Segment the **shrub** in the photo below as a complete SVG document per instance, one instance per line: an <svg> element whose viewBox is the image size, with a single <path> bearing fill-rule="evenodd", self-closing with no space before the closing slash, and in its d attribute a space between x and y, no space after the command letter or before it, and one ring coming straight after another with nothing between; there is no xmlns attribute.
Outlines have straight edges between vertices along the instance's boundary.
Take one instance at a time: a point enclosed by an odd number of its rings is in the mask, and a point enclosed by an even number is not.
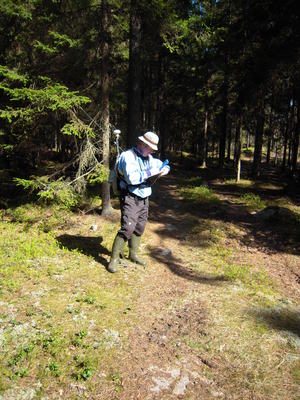
<svg viewBox="0 0 300 400"><path fill-rule="evenodd" d="M182 188L180 191L181 196L182 196L187 200L194 202L205 203L218 203L221 201L220 200L214 192L209 188L205 185L201 185L201 186Z"/></svg>
<svg viewBox="0 0 300 400"><path fill-rule="evenodd" d="M240 197L240 201L243 203L251 210L263 209L266 205L264 201L259 196L252 193L246 193Z"/></svg>

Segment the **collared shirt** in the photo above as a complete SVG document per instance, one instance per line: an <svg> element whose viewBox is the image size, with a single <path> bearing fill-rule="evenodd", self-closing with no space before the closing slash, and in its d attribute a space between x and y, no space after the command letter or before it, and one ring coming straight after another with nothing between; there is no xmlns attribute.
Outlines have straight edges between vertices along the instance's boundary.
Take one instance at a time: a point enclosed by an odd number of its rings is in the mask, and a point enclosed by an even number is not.
<svg viewBox="0 0 300 400"><path fill-rule="evenodd" d="M151 154L144 158L141 153L135 147L122 153L119 160L118 165L118 170L122 178L120 183L121 189L127 190L127 187L130 192L142 198L145 198L150 196L152 192L151 186L145 182L151 175L151 169L154 168L159 169L162 165L162 161L156 158L154 158Z"/></svg>

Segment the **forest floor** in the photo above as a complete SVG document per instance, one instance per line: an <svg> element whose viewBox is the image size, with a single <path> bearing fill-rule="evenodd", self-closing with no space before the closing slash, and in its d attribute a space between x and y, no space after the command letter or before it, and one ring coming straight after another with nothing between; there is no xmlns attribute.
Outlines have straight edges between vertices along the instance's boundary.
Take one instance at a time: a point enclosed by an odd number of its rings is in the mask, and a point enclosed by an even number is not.
<svg viewBox="0 0 300 400"><path fill-rule="evenodd" d="M180 171L175 165L171 173L155 186L150 207L150 217L141 246L141 253L147 262L146 268L127 263L117 274L106 273L112 241L118 228L120 214L117 206L109 220L93 211L73 213L24 205L2 212L3 283L0 302L1 326L0 334L1 354L0 399L133 399L244 399L293 400L300 399L300 218L300 203L296 193L270 175L256 182L244 181L237 185L230 179L219 179L215 170Z"/></svg>

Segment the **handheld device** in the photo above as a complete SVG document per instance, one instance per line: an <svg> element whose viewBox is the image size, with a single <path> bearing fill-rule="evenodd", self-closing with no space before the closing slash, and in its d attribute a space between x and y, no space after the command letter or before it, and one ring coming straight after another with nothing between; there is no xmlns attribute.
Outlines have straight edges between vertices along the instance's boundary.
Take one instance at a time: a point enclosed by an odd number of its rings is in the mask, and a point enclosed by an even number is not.
<svg viewBox="0 0 300 400"><path fill-rule="evenodd" d="M165 166L169 164L169 160L167 158L163 163L161 167L160 168L161 171Z"/></svg>

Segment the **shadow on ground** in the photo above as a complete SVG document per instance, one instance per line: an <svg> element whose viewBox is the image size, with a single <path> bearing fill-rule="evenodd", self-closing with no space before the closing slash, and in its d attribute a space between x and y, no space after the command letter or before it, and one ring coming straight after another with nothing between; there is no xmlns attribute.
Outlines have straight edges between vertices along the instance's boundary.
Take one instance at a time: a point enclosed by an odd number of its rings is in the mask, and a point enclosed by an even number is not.
<svg viewBox="0 0 300 400"><path fill-rule="evenodd" d="M56 238L60 245L70 250L77 250L83 254L93 257L95 261L101 264L105 267L107 267L108 263L106 259L101 255L110 255L110 252L106 248L101 245L103 238L99 237L90 237L75 235L64 234L57 237Z"/></svg>
<svg viewBox="0 0 300 400"><path fill-rule="evenodd" d="M216 275L202 274L198 273L188 266L182 264L181 260L180 260L172 255L171 252L166 249L161 249L154 247L148 246L150 256L160 263L164 264L175 274L181 277L195 282L213 285L218 285L229 280L223 275Z"/></svg>
<svg viewBox="0 0 300 400"><path fill-rule="evenodd" d="M250 311L250 315L260 321L262 321L270 326L272 329L284 331L288 331L300 337L300 315L299 311L290 310L286 308L280 309L272 309L260 310Z"/></svg>
<svg viewBox="0 0 300 400"><path fill-rule="evenodd" d="M154 194L151 199L150 219L158 223L162 222L165 226L159 229L159 235L169 237L176 237L182 240L195 227L199 225L199 218L206 222L208 230L212 221L219 221L232 224L239 228L243 228L246 234L242 237L238 238L243 245L254 248L259 248L267 252L280 252L298 255L300 254L300 224L299 217L291 211L283 207L277 207L273 213L266 213L261 217L260 213L253 215L242 204L238 204L228 199L218 202L197 202L180 199L176 190L180 185L184 187L189 177L195 177L195 171L183 174L175 168L174 173L160 181L154 189ZM198 170L196 176L205 175L205 182L210 186L208 176L209 172ZM216 193L223 194L220 188L221 186L212 184ZM213 178L215 174L213 170L212 174ZM199 242L198 247L203 246ZM280 192L279 197L283 194Z"/></svg>

